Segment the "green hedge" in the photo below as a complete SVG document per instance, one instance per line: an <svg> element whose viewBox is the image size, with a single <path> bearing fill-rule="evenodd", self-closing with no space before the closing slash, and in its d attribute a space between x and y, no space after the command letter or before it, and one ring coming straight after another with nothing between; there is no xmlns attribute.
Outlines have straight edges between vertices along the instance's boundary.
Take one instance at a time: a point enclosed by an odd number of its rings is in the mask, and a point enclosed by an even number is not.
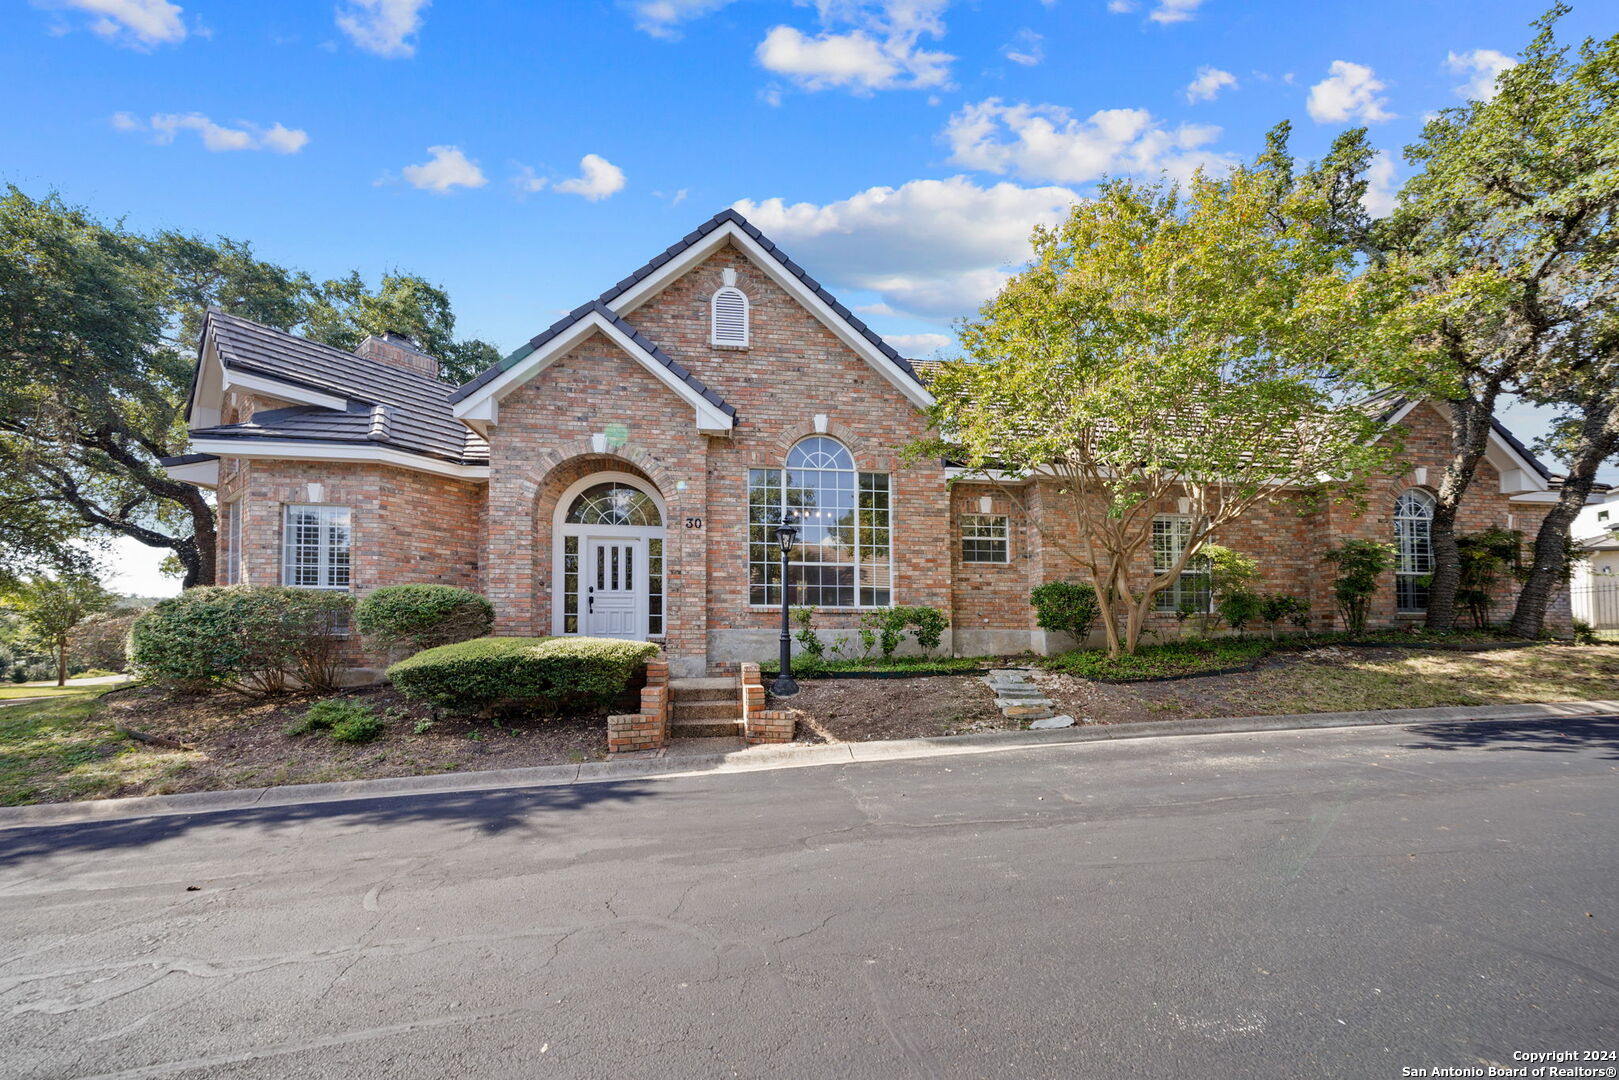
<svg viewBox="0 0 1619 1080"><path fill-rule="evenodd" d="M488 637L428 649L389 667L387 677L406 698L461 712L481 711L497 705L519 703L542 712L560 712L569 708L605 708L626 689L633 674L660 650L655 644L614 639L555 637L546 638Z"/></svg>
<svg viewBox="0 0 1619 1080"><path fill-rule="evenodd" d="M353 606L347 593L273 586L195 587L160 602L133 622L129 639L129 659L138 675L198 690L222 687L254 695L282 692L293 677L316 689L331 689L341 672L340 640L333 632L342 626Z"/></svg>
<svg viewBox="0 0 1619 1080"><path fill-rule="evenodd" d="M494 618L494 609L486 598L472 591L447 585L423 584L406 584L376 589L360 601L355 610L356 627L366 636L385 648L407 647L415 651L483 637L491 631Z"/></svg>

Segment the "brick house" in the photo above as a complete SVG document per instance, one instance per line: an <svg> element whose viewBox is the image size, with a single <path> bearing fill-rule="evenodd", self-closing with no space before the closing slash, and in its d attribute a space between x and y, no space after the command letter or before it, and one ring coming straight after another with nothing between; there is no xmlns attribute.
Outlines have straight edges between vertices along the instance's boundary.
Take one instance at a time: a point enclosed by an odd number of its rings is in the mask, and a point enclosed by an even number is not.
<svg viewBox="0 0 1619 1080"><path fill-rule="evenodd" d="M676 675L700 674L712 664L774 655L781 586L772 526L786 512L803 527L789 572L793 602L816 605L826 631L850 630L865 610L895 604L935 606L951 617L950 647L960 655L1060 648L1034 625L1029 589L1076 573L1022 516L1055 494L1038 478L1022 484L1016 500L937 461L904 466L898 448L925 431L929 391L917 370L740 215L727 209L461 388L438 381L436 362L398 334L369 338L352 354L215 311L206 320L187 416L195 453L166 462L171 475L218 490L221 581L367 590L390 583L439 582L481 590L495 605L501 635L589 634L660 640ZM1385 421L1404 430L1409 471L1374 484L1369 511L1356 517L1340 506L1306 514L1279 502L1226 531L1220 542L1258 556L1268 587L1308 598L1323 627L1335 618L1320 552L1348 535L1400 540L1404 564L1379 596L1374 619L1381 626L1421 617L1431 491L1446 461L1446 425L1430 402L1381 401ZM1556 496L1557 478L1498 426L1460 524L1464 532L1494 524L1531 532ZM1169 631L1180 600L1206 597L1206 585L1192 572L1164 597L1157 629ZM1178 537L1177 505L1165 505L1155 525L1157 558L1173 557Z"/></svg>

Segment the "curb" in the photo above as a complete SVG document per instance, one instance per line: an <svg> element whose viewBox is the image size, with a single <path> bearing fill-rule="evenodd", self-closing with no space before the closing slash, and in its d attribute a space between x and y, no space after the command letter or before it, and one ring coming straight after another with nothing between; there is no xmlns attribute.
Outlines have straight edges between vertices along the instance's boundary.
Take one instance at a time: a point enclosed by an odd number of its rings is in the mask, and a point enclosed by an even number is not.
<svg viewBox="0 0 1619 1080"><path fill-rule="evenodd" d="M1169 737L1432 723L1567 718L1619 714L1619 700L1546 703L1152 721L1041 730L864 742L764 745L733 752L328 783L46 804L0 808L0 830L8 829L402 796L656 779L1022 750L1057 745Z"/></svg>

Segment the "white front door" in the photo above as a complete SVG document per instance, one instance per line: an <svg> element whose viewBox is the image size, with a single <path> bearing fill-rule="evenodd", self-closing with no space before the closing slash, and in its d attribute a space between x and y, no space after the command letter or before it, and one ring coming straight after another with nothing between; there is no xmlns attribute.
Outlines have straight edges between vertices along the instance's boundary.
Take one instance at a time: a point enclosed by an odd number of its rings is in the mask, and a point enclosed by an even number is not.
<svg viewBox="0 0 1619 1080"><path fill-rule="evenodd" d="M645 637L645 623L641 598L646 592L646 568L641 558L642 542L638 539L611 539L589 538L586 545L587 553L585 609L586 613L584 633L588 636L639 639Z"/></svg>

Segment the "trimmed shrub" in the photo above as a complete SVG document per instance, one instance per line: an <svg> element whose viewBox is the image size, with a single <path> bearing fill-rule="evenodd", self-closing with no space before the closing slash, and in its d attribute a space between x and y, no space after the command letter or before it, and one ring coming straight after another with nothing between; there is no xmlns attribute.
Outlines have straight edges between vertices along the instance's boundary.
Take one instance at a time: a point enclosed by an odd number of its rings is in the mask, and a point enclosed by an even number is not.
<svg viewBox="0 0 1619 1080"><path fill-rule="evenodd" d="M1036 608L1037 625L1048 632L1066 632L1073 636L1077 645L1082 649L1101 611L1093 585L1063 581L1051 581L1035 588L1030 592L1030 604Z"/></svg>
<svg viewBox="0 0 1619 1080"><path fill-rule="evenodd" d="M316 689L331 689L341 671L339 633L353 604L347 593L268 586L196 587L162 601L136 620L129 634L130 661L139 675L196 690L224 688L251 695L266 695L284 692L291 676Z"/></svg>
<svg viewBox="0 0 1619 1080"><path fill-rule="evenodd" d="M355 621L360 632L384 648L409 648L411 652L483 637L489 633L494 621L494 609L486 598L468 589L425 583L380 587L362 599L355 608Z"/></svg>
<svg viewBox="0 0 1619 1080"><path fill-rule="evenodd" d="M559 713L568 708L605 708L626 689L634 672L660 651L655 644L614 639L557 637L544 638L488 637L428 649L389 667L387 677L405 697L459 712L475 712L506 704L522 704L541 712Z"/></svg>

